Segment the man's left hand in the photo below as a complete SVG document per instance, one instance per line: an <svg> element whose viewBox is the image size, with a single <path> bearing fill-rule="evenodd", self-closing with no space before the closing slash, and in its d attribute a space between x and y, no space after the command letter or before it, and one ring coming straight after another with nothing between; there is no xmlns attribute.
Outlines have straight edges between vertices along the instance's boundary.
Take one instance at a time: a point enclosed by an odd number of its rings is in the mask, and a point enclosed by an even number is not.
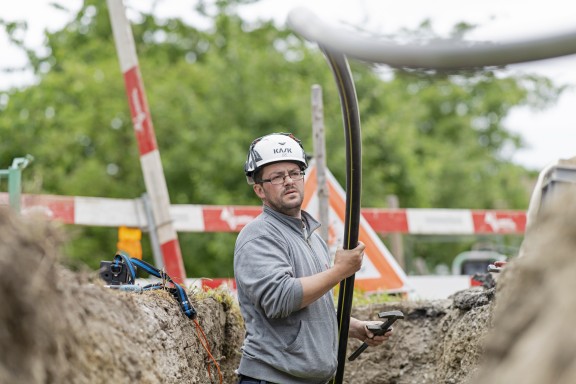
<svg viewBox="0 0 576 384"><path fill-rule="evenodd" d="M367 325L380 325L384 322L380 321L361 321L351 317L349 333L349 337L353 337L358 339L364 342L370 346L377 346L388 340L392 333L392 327L383 335L376 336L371 332L367 329Z"/></svg>

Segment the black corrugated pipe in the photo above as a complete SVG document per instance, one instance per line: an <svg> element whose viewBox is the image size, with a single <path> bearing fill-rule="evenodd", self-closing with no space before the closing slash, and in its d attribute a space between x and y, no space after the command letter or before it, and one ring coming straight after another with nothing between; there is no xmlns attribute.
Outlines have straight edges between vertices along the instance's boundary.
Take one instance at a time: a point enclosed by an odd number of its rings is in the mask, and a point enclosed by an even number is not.
<svg viewBox="0 0 576 384"><path fill-rule="evenodd" d="M334 75L340 98L343 116L346 150L346 209L344 227L344 249L353 249L358 245L359 236L361 197L361 176L362 171L361 156L361 129L358 105L355 87L346 56L321 47L323 52L327 59ZM339 331L338 356L338 365L336 374L331 383L341 384L343 380L346 357L347 344L352 306L355 274L343 280L340 284L337 312Z"/></svg>

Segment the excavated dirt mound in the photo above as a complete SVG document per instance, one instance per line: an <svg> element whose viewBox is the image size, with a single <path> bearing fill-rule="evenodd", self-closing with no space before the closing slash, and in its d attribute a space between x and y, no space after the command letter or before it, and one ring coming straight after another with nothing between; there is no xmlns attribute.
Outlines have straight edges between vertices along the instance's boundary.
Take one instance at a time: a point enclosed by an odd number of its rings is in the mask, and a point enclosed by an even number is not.
<svg viewBox="0 0 576 384"><path fill-rule="evenodd" d="M494 312L494 328L487 339L485 356L476 383L570 384L576 382L576 333L573 328L576 323L576 209L575 189L558 194L545 205L534 225L527 232L523 246L523 256L516 259L505 268L498 282L496 306Z"/></svg>
<svg viewBox="0 0 576 384"><path fill-rule="evenodd" d="M6 211L0 211L0 349L10 352L0 354L0 378L2 383L183 383L203 383L218 382L217 373L201 343L195 324L181 313L175 300L166 292L123 293L105 288L95 272L73 273L58 265L59 245L65 240L52 224L23 219ZM367 349L356 361L347 364L346 383L461 383L476 367L482 340L490 318L493 290L478 289L462 292L451 300L418 303L406 302L354 309L354 315L363 319L377 319L379 312L395 309L403 311L407 318L395 324L394 336L384 347ZM234 383L244 329L238 309L231 297L217 291L211 295L189 292L192 301L199 314L198 320L207 337L213 356L219 361L224 383ZM359 345L359 341L350 341L350 353Z"/></svg>
<svg viewBox="0 0 576 384"><path fill-rule="evenodd" d="M123 293L105 288L95 272L73 273L60 266L58 261L59 247L65 239L53 224L21 218L5 210L0 210L0 349L0 383L218 383L218 374L201 342L199 331L193 322L181 313L175 300L166 292ZM345 382L354 384L517 383L576 383L576 334L572 329L576 319L576 229L570 218L576 216L576 203L564 202L542 213L541 219L528 233L523 256L509 263L499 277L496 287L489 285L462 291L445 300L390 303L353 308L353 315L362 319L377 319L380 311L401 310L406 319L397 321L390 341L379 348L370 347L354 361L346 363ZM244 329L237 306L231 297L220 290L208 293L189 291L189 296L198 313L198 320L207 338L212 355L219 363L224 383L234 383ZM350 355L361 343L352 339L347 347Z"/></svg>
<svg viewBox="0 0 576 384"><path fill-rule="evenodd" d="M466 383L476 370L483 350L482 345L490 325L493 305L494 288L490 289L479 288L461 291L448 300L416 302L401 302L387 305L356 308L352 312L356 318L377 320L379 312L399 310L404 313L406 319L397 321L394 325L394 330L389 342L378 348L368 348L355 360L346 364L345 379L346 383L371 384L395 384ZM351 340L347 346L351 354L361 343L356 340Z"/></svg>
<svg viewBox="0 0 576 384"><path fill-rule="evenodd" d="M211 365L194 322L182 314L176 301L165 291L150 291L139 294L114 291L104 287L94 273L73 273L58 266L58 251L62 238L57 230L45 223L24 222L10 212L0 210L0 350L0 383L208 383L217 381L218 375L215 365ZM244 333L241 317L230 296L217 292L212 295L195 295L190 291L190 298L199 314L198 320L207 338L212 355L219 361L225 384L235 382L234 370L238 361L238 353Z"/></svg>

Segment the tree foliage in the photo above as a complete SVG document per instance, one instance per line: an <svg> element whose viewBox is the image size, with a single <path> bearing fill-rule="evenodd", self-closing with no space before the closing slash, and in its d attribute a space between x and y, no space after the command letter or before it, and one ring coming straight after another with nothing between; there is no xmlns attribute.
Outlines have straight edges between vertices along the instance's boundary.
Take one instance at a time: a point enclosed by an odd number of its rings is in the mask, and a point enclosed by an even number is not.
<svg viewBox="0 0 576 384"><path fill-rule="evenodd" d="M332 75L320 51L288 30L279 29L271 23L251 24L235 15L232 1L219 1L210 15L201 1L199 9L214 25L203 30L178 19L161 20L150 14L140 14L133 28L142 73L172 204L260 204L244 180L243 165L249 144L254 138L275 131L291 131L304 140L307 151L312 152L310 89L315 83L323 87L328 166L342 184L345 180L345 156L339 99ZM529 172L510 161L506 154L521 146L521 138L507 131L501 121L516 106L544 107L555 101L562 89L543 77L510 75L501 70L487 69L473 73L435 74L396 70L384 78L368 64L351 61L359 101L363 142L363 207L385 207L385 195L397 194L403 207L478 208L525 209L529 197L524 184ZM47 34L48 55L27 51L39 83L22 89L11 89L2 94L0 126L0 164L10 164L12 158L32 153L36 160L24 173L24 192L124 198L138 198L145 191L133 129L105 2L88 0L73 21L60 31ZM235 234L179 234L188 275L196 276L232 276L232 257ZM112 258L116 243L116 231L100 228L74 228L68 252L69 258L96 267L99 260ZM2 23L13 37L22 25ZM144 240L146 258L152 258Z"/></svg>

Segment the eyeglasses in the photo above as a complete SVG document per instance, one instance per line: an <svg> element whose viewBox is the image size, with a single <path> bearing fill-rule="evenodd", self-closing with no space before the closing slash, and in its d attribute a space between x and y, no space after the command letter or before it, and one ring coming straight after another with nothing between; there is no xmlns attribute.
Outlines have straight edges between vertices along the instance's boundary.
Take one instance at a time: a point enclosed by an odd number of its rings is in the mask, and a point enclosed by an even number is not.
<svg viewBox="0 0 576 384"><path fill-rule="evenodd" d="M271 178L267 179L263 179L258 182L260 183L269 182L273 185L279 185L284 184L286 177L291 177L289 178L293 181L298 181L303 179L306 172L298 170L294 170L289 172L288 173L288 174L281 175L277 175Z"/></svg>

